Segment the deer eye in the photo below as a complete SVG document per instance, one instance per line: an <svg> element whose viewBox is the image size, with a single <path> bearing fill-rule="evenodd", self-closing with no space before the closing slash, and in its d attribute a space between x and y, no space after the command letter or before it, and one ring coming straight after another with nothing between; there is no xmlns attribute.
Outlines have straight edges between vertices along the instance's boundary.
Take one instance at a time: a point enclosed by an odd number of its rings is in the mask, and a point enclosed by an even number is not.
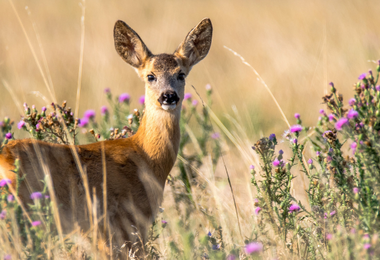
<svg viewBox="0 0 380 260"><path fill-rule="evenodd" d="M185 80L185 76L186 76L184 73L180 73L178 76L178 80L182 80L181 81Z"/></svg>
<svg viewBox="0 0 380 260"><path fill-rule="evenodd" d="M147 78L149 82L151 82L155 80L155 76L151 74L147 75Z"/></svg>

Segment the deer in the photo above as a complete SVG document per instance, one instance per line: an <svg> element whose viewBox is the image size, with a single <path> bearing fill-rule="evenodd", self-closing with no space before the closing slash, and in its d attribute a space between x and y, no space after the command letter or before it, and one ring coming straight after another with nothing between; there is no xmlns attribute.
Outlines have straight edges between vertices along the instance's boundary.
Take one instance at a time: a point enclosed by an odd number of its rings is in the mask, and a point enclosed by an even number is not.
<svg viewBox="0 0 380 260"><path fill-rule="evenodd" d="M116 51L126 63L133 67L145 84L145 111L138 130L135 134L127 138L101 141L85 145L61 144L53 144L31 139L12 140L5 146L0 156L0 178L8 178L11 182L10 187L16 188L15 160L19 162L18 175L25 178L20 184L18 197L23 204L32 203L30 193L42 190L42 181L47 173L50 177L57 203L63 232L71 232L75 222L84 230L90 229L89 213L86 207L85 180L90 191L94 190L99 211L98 215L106 214L113 241L119 245L137 240L133 234L137 229L145 244L149 227L156 215L163 200L163 193L166 180L176 161L180 139L180 121L182 102L184 98L185 80L194 65L206 57L211 45L213 28L210 19L205 18L189 32L183 41L172 54L152 54L137 33L123 21L119 20L114 25L114 42ZM82 178L80 171L85 173L86 179ZM106 186L103 182L104 177L106 173ZM102 196L106 193L107 197Z"/></svg>

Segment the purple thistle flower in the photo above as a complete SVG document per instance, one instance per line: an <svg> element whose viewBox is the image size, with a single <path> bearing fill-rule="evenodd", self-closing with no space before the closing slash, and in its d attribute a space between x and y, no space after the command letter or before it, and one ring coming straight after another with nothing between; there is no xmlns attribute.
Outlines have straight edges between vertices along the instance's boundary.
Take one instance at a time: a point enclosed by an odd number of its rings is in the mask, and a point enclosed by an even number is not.
<svg viewBox="0 0 380 260"><path fill-rule="evenodd" d="M279 166L280 162L277 158L272 162L273 166L275 166L275 167Z"/></svg>
<svg viewBox="0 0 380 260"><path fill-rule="evenodd" d="M294 116L296 119L300 119L300 114L299 113L295 113Z"/></svg>
<svg viewBox="0 0 380 260"><path fill-rule="evenodd" d="M89 121L89 119L87 118L83 118L79 120L79 122L78 126L81 127L86 127L88 125Z"/></svg>
<svg viewBox="0 0 380 260"><path fill-rule="evenodd" d="M9 132L5 134L5 138L8 140L12 139L13 135L12 137L12 133Z"/></svg>
<svg viewBox="0 0 380 260"><path fill-rule="evenodd" d="M356 233L356 229L354 228L353 227L350 231L351 234L355 234Z"/></svg>
<svg viewBox="0 0 380 260"><path fill-rule="evenodd" d="M22 119L17 125L18 129L22 129L25 125L25 123Z"/></svg>
<svg viewBox="0 0 380 260"><path fill-rule="evenodd" d="M300 207L296 204L292 204L289 208L290 213L292 213L296 211L299 211L300 209Z"/></svg>
<svg viewBox="0 0 380 260"><path fill-rule="evenodd" d="M357 143L355 142L353 142L350 147L351 147L351 148L353 152L353 154L355 154L357 146Z"/></svg>
<svg viewBox="0 0 380 260"><path fill-rule="evenodd" d="M219 250L220 249L220 245L218 244L214 245L212 245L212 250Z"/></svg>
<svg viewBox="0 0 380 260"><path fill-rule="evenodd" d="M330 216L334 216L336 213L335 209L334 211L330 212Z"/></svg>
<svg viewBox="0 0 380 260"><path fill-rule="evenodd" d="M101 113L103 116L107 114L108 114L108 108L106 106L102 106L101 109Z"/></svg>
<svg viewBox="0 0 380 260"><path fill-rule="evenodd" d="M44 112L48 109L45 107L46 106L42 107L41 111L42 109L42 112Z"/></svg>
<svg viewBox="0 0 380 260"><path fill-rule="evenodd" d="M31 199L34 200L38 200L42 198L42 193L40 192L33 192L30 196Z"/></svg>
<svg viewBox="0 0 380 260"><path fill-rule="evenodd" d="M210 91L212 88L210 84L206 84L206 86L205 87L207 91Z"/></svg>
<svg viewBox="0 0 380 260"><path fill-rule="evenodd" d="M328 117L329 121L333 121L335 118L335 116L333 114L329 114Z"/></svg>
<svg viewBox="0 0 380 260"><path fill-rule="evenodd" d="M51 197L49 195L45 195L45 199L49 199Z"/></svg>
<svg viewBox="0 0 380 260"><path fill-rule="evenodd" d="M236 260L236 256L232 254L231 254L227 256L226 260Z"/></svg>
<svg viewBox="0 0 380 260"><path fill-rule="evenodd" d="M375 87L377 91L380 91L380 85L378 85Z"/></svg>
<svg viewBox="0 0 380 260"><path fill-rule="evenodd" d="M259 215L259 212L263 209L260 207L256 207L255 210L255 214L258 215Z"/></svg>
<svg viewBox="0 0 380 260"><path fill-rule="evenodd" d="M254 165L250 165L250 169L253 170L255 169L255 166Z"/></svg>
<svg viewBox="0 0 380 260"><path fill-rule="evenodd" d="M211 138L213 139L217 139L220 138L220 134L217 132L215 132L211 134Z"/></svg>
<svg viewBox="0 0 380 260"><path fill-rule="evenodd" d="M7 185L12 183L13 182L9 179L2 179L0 182L0 187L3 187Z"/></svg>
<svg viewBox="0 0 380 260"><path fill-rule="evenodd" d="M322 109L318 112L323 115L325 114L325 111Z"/></svg>
<svg viewBox="0 0 380 260"><path fill-rule="evenodd" d="M127 93L122 93L119 97L118 99L120 103L124 103L122 102L128 103L130 99L130 95Z"/></svg>
<svg viewBox="0 0 380 260"><path fill-rule="evenodd" d="M185 93L184 96L184 100L191 99L192 98L192 94L190 93Z"/></svg>
<svg viewBox="0 0 380 260"><path fill-rule="evenodd" d="M197 106L198 102L197 100L193 100L192 103L193 106Z"/></svg>
<svg viewBox="0 0 380 260"><path fill-rule="evenodd" d="M84 118L91 119L93 119L95 116L96 115L95 110L90 110L92 109L85 111L84 116Z"/></svg>
<svg viewBox="0 0 380 260"><path fill-rule="evenodd" d="M338 130L342 130L343 126L347 124L348 124L348 119L344 118L339 119L336 123L335 126L335 128Z"/></svg>
<svg viewBox="0 0 380 260"><path fill-rule="evenodd" d="M354 194L358 194L359 192L359 188L358 187L354 187L353 190L353 191Z"/></svg>
<svg viewBox="0 0 380 260"><path fill-rule="evenodd" d="M1 211L3 212L0 213L0 219L4 220L6 217L6 210L5 209Z"/></svg>
<svg viewBox="0 0 380 260"><path fill-rule="evenodd" d="M210 237L212 236L211 232L209 231L207 235Z"/></svg>
<svg viewBox="0 0 380 260"><path fill-rule="evenodd" d="M296 144L298 143L298 141L295 137L295 139L293 139L293 143Z"/></svg>
<svg viewBox="0 0 380 260"><path fill-rule="evenodd" d="M162 220L161 223L165 225L165 224L169 223L165 220Z"/></svg>
<svg viewBox="0 0 380 260"><path fill-rule="evenodd" d="M357 118L359 114L358 113L358 112L352 109L347 113L347 117L350 119Z"/></svg>
<svg viewBox="0 0 380 260"><path fill-rule="evenodd" d="M351 98L348 102L350 106L354 106L356 102L355 98Z"/></svg>
<svg viewBox="0 0 380 260"><path fill-rule="evenodd" d="M41 225L41 221L34 221L31 223L33 227L35 227Z"/></svg>
<svg viewBox="0 0 380 260"><path fill-rule="evenodd" d="M320 152L318 151L316 151L316 156L320 156Z"/></svg>
<svg viewBox="0 0 380 260"><path fill-rule="evenodd" d="M331 240L333 237L333 235L329 233L328 234L327 232L326 237L327 240Z"/></svg>
<svg viewBox="0 0 380 260"><path fill-rule="evenodd" d="M14 200L14 196L11 194L10 193L7 197L7 201L9 202L13 202Z"/></svg>
<svg viewBox="0 0 380 260"><path fill-rule="evenodd" d="M276 135L275 134L271 134L269 137L269 140L272 141L276 138Z"/></svg>
<svg viewBox="0 0 380 260"><path fill-rule="evenodd" d="M2 121L0 121L0 127L3 127L4 126L4 122Z"/></svg>
<svg viewBox="0 0 380 260"><path fill-rule="evenodd" d="M104 91L104 93L109 94L111 92L110 88L105 88Z"/></svg>
<svg viewBox="0 0 380 260"><path fill-rule="evenodd" d="M366 243L363 245L364 249L369 250L367 249L371 248L371 244L370 243Z"/></svg>
<svg viewBox="0 0 380 260"><path fill-rule="evenodd" d="M311 159L309 159L308 162L309 164L313 164L313 160Z"/></svg>
<svg viewBox="0 0 380 260"><path fill-rule="evenodd" d="M145 105L145 95L141 96L139 99L139 103L143 105L144 103Z"/></svg>
<svg viewBox="0 0 380 260"><path fill-rule="evenodd" d="M327 156L327 158L326 158L328 162L331 162L332 161L332 157L331 156Z"/></svg>
<svg viewBox="0 0 380 260"><path fill-rule="evenodd" d="M358 78L360 80L362 80L366 78L366 73L361 74Z"/></svg>
<svg viewBox="0 0 380 260"><path fill-rule="evenodd" d="M246 254L250 254L259 253L263 250L263 245L261 243L257 242L252 242L250 243L245 246L245 250Z"/></svg>
<svg viewBox="0 0 380 260"><path fill-rule="evenodd" d="M281 155L284 154L283 150L279 150L279 152L277 152Z"/></svg>
<svg viewBox="0 0 380 260"><path fill-rule="evenodd" d="M4 260L11 260L12 258L10 254L6 254L4 257Z"/></svg>
<svg viewBox="0 0 380 260"><path fill-rule="evenodd" d="M293 132L298 132L302 131L303 127L300 125L294 125L290 128L290 132L295 133Z"/></svg>

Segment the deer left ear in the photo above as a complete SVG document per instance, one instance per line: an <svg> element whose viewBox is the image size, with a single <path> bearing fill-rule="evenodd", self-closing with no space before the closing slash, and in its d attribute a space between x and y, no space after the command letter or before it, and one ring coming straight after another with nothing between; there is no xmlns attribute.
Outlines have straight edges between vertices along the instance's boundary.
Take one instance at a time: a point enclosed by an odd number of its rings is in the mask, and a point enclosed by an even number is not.
<svg viewBox="0 0 380 260"><path fill-rule="evenodd" d="M209 51L211 45L213 28L212 27L211 21L209 18L205 18L195 27L190 31L183 42L179 46L174 53L174 54L182 59L190 68L196 64L204 58L205 58Z"/></svg>

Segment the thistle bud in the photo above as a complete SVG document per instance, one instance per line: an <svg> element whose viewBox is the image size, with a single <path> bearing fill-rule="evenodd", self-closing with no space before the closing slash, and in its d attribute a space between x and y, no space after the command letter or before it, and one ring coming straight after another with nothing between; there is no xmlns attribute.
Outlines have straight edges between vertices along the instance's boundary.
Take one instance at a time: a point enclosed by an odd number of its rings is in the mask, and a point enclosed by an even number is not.
<svg viewBox="0 0 380 260"><path fill-rule="evenodd" d="M140 115L140 114L138 110L139 109L134 109L134 115L137 117L141 116Z"/></svg>
<svg viewBox="0 0 380 260"><path fill-rule="evenodd" d="M336 90L334 86L333 82L330 82L329 84L331 87L331 92L334 93L336 92Z"/></svg>

